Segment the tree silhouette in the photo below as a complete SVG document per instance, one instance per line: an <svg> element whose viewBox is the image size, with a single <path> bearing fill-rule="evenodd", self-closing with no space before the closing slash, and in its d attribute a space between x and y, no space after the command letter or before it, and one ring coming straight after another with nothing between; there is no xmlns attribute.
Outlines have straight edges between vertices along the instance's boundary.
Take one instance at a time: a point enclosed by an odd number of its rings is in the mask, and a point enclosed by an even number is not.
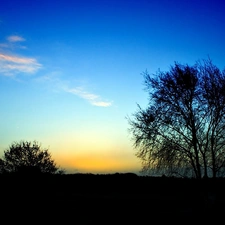
<svg viewBox="0 0 225 225"><path fill-rule="evenodd" d="M199 178L211 176L214 177L223 176L225 171L225 87L225 70L222 71L209 60L198 61L192 66L175 63L168 72L163 72L159 71L151 76L148 72L143 73L145 88L149 95L149 104L146 109L142 109L138 103L138 111L127 118L130 127L129 131L132 135L134 146L137 149L136 156L140 158L143 164L142 168L144 172L159 171L168 175L187 175Z"/></svg>
<svg viewBox="0 0 225 225"><path fill-rule="evenodd" d="M63 173L63 170L61 170L57 167L55 162L52 159L50 154L47 149L42 149L40 144L36 141L31 142L25 141L22 141L18 142L14 142L10 145L8 149L4 151L4 154L3 159L0 160L0 172L7 172L12 173L10 172L27 173L35 174L42 173L54 174L57 173Z"/></svg>

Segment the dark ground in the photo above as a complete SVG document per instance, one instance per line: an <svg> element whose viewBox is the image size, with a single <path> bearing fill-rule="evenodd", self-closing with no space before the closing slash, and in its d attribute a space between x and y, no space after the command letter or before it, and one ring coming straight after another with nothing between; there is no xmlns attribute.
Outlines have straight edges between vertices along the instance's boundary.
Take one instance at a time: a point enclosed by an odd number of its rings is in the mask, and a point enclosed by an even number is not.
<svg viewBox="0 0 225 225"><path fill-rule="evenodd" d="M225 179L206 179L202 180L160 177L147 177L137 176L133 174L108 174L104 175L82 174L68 174L66 175L55 175L37 176L25 175L4 175L0 176L1 187L1 220L6 224L60 224L77 224L81 225L92 224L116 224L137 224L170 223L185 224L194 223L214 222L224 220L225 210Z"/></svg>

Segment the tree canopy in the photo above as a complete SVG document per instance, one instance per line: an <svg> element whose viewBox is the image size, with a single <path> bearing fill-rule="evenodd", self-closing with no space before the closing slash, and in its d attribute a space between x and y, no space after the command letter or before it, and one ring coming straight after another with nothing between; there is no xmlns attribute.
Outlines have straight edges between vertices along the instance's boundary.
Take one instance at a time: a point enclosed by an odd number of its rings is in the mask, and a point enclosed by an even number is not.
<svg viewBox="0 0 225 225"><path fill-rule="evenodd" d="M167 175L190 176L198 178L207 177L215 177L224 176L225 168L225 70L221 70L209 60L198 61L192 66L180 64L176 62L171 66L169 71L165 72L159 71L155 74L150 75L148 72L143 72L145 88L149 96L148 105L145 110L138 104L138 110L127 118L130 126L129 131L132 135L132 139L136 150L136 156L141 159L143 172L157 172Z"/></svg>
<svg viewBox="0 0 225 225"><path fill-rule="evenodd" d="M42 149L40 144L36 141L31 142L27 141L22 141L18 142L13 142L9 147L9 148L4 151L4 155L2 159L0 159L0 172L5 173L17 172L20 173L47 173L52 174L59 173L63 173L63 170L60 170L59 168L51 157L51 155L48 150L49 149Z"/></svg>

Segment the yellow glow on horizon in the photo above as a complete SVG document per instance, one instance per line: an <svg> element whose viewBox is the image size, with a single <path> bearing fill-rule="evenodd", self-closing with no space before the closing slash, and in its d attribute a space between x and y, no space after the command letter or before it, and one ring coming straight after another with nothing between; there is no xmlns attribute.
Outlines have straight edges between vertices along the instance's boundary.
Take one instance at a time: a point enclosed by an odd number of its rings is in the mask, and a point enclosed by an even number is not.
<svg viewBox="0 0 225 225"><path fill-rule="evenodd" d="M111 155L102 155L98 154L92 155L82 154L78 154L80 155L71 155L67 157L65 155L63 156L59 156L58 155L57 160L62 168L66 168L69 171L77 172L92 173L102 173L119 172L123 171L124 172L129 172L134 171L139 172L140 170L140 166L137 162L136 163L134 158L128 156L125 160L123 157L118 157Z"/></svg>
<svg viewBox="0 0 225 225"><path fill-rule="evenodd" d="M92 131L94 130L88 130L85 134L81 132L75 135L67 132L62 134L53 140L50 150L52 153L52 157L59 166L67 171L74 173L103 173L126 172L130 172L135 171L139 172L141 169L141 164L135 155L131 144L122 134L117 136L105 131L97 132ZM106 136L109 135L110 137Z"/></svg>

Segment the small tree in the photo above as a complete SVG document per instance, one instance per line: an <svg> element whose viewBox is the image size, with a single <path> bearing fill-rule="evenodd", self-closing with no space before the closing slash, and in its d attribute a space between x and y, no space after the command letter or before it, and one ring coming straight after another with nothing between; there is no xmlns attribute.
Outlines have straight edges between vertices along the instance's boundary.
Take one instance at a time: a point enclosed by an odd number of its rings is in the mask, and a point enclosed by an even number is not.
<svg viewBox="0 0 225 225"><path fill-rule="evenodd" d="M1 158L1 172L6 172L33 173L48 173L50 174L60 173L64 172L57 167L55 162L51 158L51 156L47 149L41 149L41 145L36 141L31 142L25 141L21 141L19 142L14 142L10 145L8 149L4 151L4 155L2 160Z"/></svg>
<svg viewBox="0 0 225 225"><path fill-rule="evenodd" d="M146 171L158 170L171 175L190 172L194 177L199 178L211 176L214 177L223 176L225 169L225 70L222 71L209 60L203 60L203 63L199 62L192 66L175 63L168 72L159 72L151 76L150 74L144 72L145 85L149 95L149 104L147 109L142 109L138 104L138 111L133 114L133 118L127 118L130 125L130 132L132 133L135 146L138 150L136 155L143 161L143 170Z"/></svg>

